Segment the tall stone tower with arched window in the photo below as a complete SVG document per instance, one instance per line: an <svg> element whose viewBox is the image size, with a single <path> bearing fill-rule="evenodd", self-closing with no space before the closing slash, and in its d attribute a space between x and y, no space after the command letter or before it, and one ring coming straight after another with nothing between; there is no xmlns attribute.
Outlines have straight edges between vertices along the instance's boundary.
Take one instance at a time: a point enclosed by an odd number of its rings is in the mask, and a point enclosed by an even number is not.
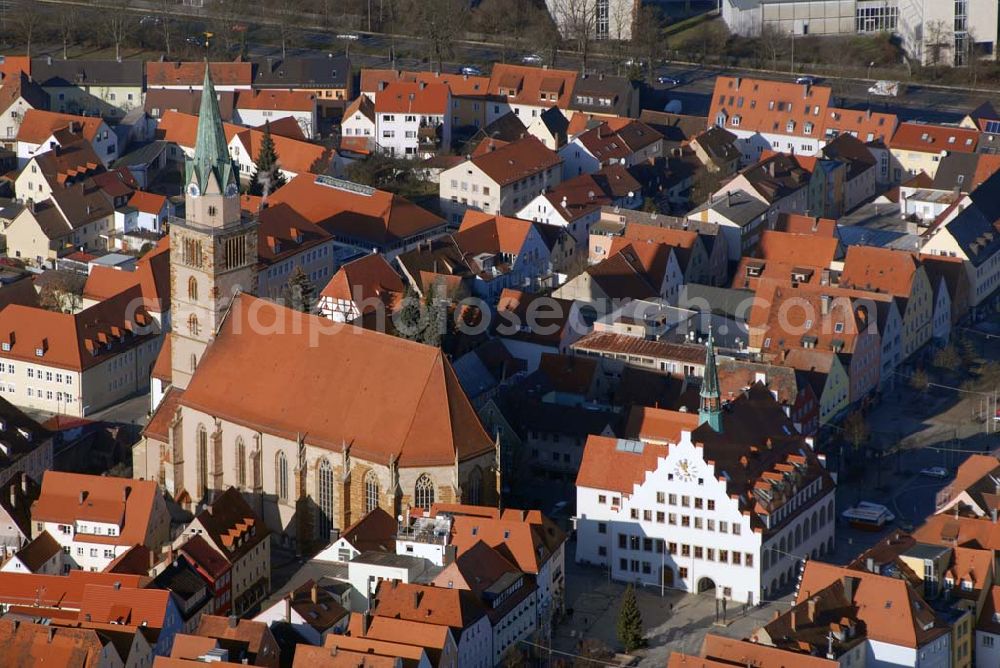
<svg viewBox="0 0 1000 668"><path fill-rule="evenodd" d="M254 268L257 262L257 220L240 212L238 173L229 152L214 86L206 63L194 156L187 160L185 186L185 218L170 220L171 261L171 348L172 384L179 389L185 389L208 344L213 338L234 294L238 291L253 293L254 287Z"/></svg>

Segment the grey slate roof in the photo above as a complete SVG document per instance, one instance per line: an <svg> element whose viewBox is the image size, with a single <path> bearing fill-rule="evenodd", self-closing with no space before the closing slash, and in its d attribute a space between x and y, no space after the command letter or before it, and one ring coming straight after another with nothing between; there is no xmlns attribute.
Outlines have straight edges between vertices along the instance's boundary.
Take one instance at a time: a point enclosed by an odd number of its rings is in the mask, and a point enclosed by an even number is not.
<svg viewBox="0 0 1000 668"><path fill-rule="evenodd" d="M689 213L690 217L703 211L714 211L741 227L748 225L754 220L768 211L769 206L741 190L706 202Z"/></svg>
<svg viewBox="0 0 1000 668"><path fill-rule="evenodd" d="M251 61L253 65L253 88L291 88L295 87L340 88L346 87L351 73L350 60L343 56L325 57L258 58Z"/></svg>
<svg viewBox="0 0 1000 668"><path fill-rule="evenodd" d="M43 86L48 87L88 85L131 86L142 87L144 80L144 62L140 60L89 60L83 59L63 60L48 58L34 58L31 64L31 77Z"/></svg>
<svg viewBox="0 0 1000 668"><path fill-rule="evenodd" d="M978 267L1000 252L1000 171L988 179L969 195L972 201L970 205L945 226L974 266Z"/></svg>

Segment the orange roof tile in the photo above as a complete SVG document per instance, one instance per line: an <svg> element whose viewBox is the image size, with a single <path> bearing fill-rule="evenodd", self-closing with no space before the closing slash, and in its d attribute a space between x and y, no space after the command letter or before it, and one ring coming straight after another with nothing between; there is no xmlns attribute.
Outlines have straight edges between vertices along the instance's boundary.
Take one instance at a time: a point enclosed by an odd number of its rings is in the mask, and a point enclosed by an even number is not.
<svg viewBox="0 0 1000 668"><path fill-rule="evenodd" d="M103 124L101 117L88 117L47 111L35 109L29 109L25 114L18 128L17 140L33 144L40 144L53 135L56 131L72 126L75 132L79 132L89 141L93 142Z"/></svg>
<svg viewBox="0 0 1000 668"><path fill-rule="evenodd" d="M154 214L158 215L163 211L167 201L166 196L139 190L134 192L129 200L129 205L144 213Z"/></svg>
<svg viewBox="0 0 1000 668"><path fill-rule="evenodd" d="M405 289L401 278L381 254L374 253L343 265L331 279L321 292L321 297L356 302L360 302L374 298L380 299L391 298L395 295L402 295ZM364 312L374 310L373 303Z"/></svg>
<svg viewBox="0 0 1000 668"><path fill-rule="evenodd" d="M169 257L169 237L164 237L158 241L156 246L137 261L135 271L123 271L108 267L96 266L91 269L84 287L84 297L101 302L112 298L138 286L147 309L154 313L165 313L170 307L169 278L170 274Z"/></svg>
<svg viewBox="0 0 1000 668"><path fill-rule="evenodd" d="M299 111L309 112L314 110L316 106L316 96L310 92L302 91L267 89L269 90L241 91L237 93L234 105L235 109L262 110Z"/></svg>
<svg viewBox="0 0 1000 668"><path fill-rule="evenodd" d="M725 127L737 127L730 124L730 119L740 116L739 130L772 134L805 135L806 124L810 123L814 126L808 136L821 137L828 117L827 111L831 96L831 88L824 86L812 86L759 79L725 76L718 76L716 80L708 119L714 123L722 114L726 120Z"/></svg>
<svg viewBox="0 0 1000 668"><path fill-rule="evenodd" d="M337 452L350 443L352 456L387 463L393 456L403 466L446 465L493 450L493 442L478 420L449 363L439 349L371 331L336 325L324 318L304 314L242 294L234 300L228 316L181 399L182 405L289 438L304 434L305 442ZM273 391L274 378L282 379L288 391L276 395ZM281 321L289 325L277 334L267 330ZM245 371L250 364L263 372L248 378ZM333 386L323 380L335 377L341 380Z"/></svg>
<svg viewBox="0 0 1000 668"><path fill-rule="evenodd" d="M84 592L79 614L79 618L97 622L148 626L154 629L162 629L168 621L167 616L171 594L168 590L150 588L142 589L131 589L105 585L87 584L84 588Z"/></svg>
<svg viewBox="0 0 1000 668"><path fill-rule="evenodd" d="M545 69L528 66L500 63L495 63L492 69L489 86L489 95L501 95L509 104L522 105L532 105L544 107L557 106L562 109L568 109L577 76L576 71Z"/></svg>
<svg viewBox="0 0 1000 668"><path fill-rule="evenodd" d="M841 665L838 661L804 654L786 652L778 648L747 641L708 633L703 642L702 653L707 657L712 657L713 663L706 664L712 668L719 666L731 667L749 665L770 668L837 668ZM670 668L700 668L698 663L692 665L681 662L669 664Z"/></svg>
<svg viewBox="0 0 1000 668"><path fill-rule="evenodd" d="M517 181L536 173L561 165L562 159L534 136L529 135L509 144L500 147L495 150L473 157L471 161L489 177L501 186Z"/></svg>
<svg viewBox="0 0 1000 668"><path fill-rule="evenodd" d="M307 220L322 227L342 240L359 244L368 247L390 245L442 227L446 221L398 195L373 189L364 193L338 186L336 180L326 180L308 175L300 174L270 196L271 205L286 203Z"/></svg>
<svg viewBox="0 0 1000 668"><path fill-rule="evenodd" d="M871 246L859 246L853 245L848 248L839 284L844 287L887 293L897 297L909 298L912 293L914 280L920 265L916 255L909 252Z"/></svg>
<svg viewBox="0 0 1000 668"><path fill-rule="evenodd" d="M484 611L474 595L469 590L383 580L378 585L372 605L373 613L378 616L417 621L428 621L460 631L470 626L483 615Z"/></svg>
<svg viewBox="0 0 1000 668"><path fill-rule="evenodd" d="M888 145L895 131L898 120L895 114L876 112L869 110L855 110L830 107L825 126L827 135L848 133L865 143L876 142Z"/></svg>
<svg viewBox="0 0 1000 668"><path fill-rule="evenodd" d="M204 81L205 71L205 63L200 61L188 62L166 61L146 61L146 84L151 87L170 86L201 87ZM236 86L250 88L252 81L252 62L213 62L208 64L214 86Z"/></svg>
<svg viewBox="0 0 1000 668"><path fill-rule="evenodd" d="M15 619L1 619L0 624L0 645L13 666L58 666L68 668L97 668L105 664L101 657L106 656L105 649L111 640L92 629L57 628L50 625ZM110 654L117 657L117 651L111 649Z"/></svg>
<svg viewBox="0 0 1000 668"><path fill-rule="evenodd" d="M152 579L145 576L114 573L106 573L72 570L66 575L43 575L0 572L0 601L8 605L36 606L74 610L78 610L82 604L85 588L89 585L104 585L112 587L117 583L124 588L132 590L146 586Z"/></svg>
<svg viewBox="0 0 1000 668"><path fill-rule="evenodd" d="M668 446L653 444L642 444L634 441L628 442L611 437L590 435L587 440L576 480L576 486L594 489L615 491L631 495L635 486L641 484L649 473L655 469L659 458L668 456Z"/></svg>
<svg viewBox="0 0 1000 668"><path fill-rule="evenodd" d="M384 90L377 94L374 107L376 113L389 113L433 115L446 115L451 112L448 108L450 92L448 86L441 84L430 84L413 82L395 81L386 86Z"/></svg>
<svg viewBox="0 0 1000 668"><path fill-rule="evenodd" d="M131 546L145 543L149 525L153 521L154 503L159 493L157 484L153 481L69 473L49 470L43 477L41 495L32 508L33 521L55 522L72 525L79 520L116 524L121 528L117 536L78 534L76 539L110 544Z"/></svg>
<svg viewBox="0 0 1000 668"><path fill-rule="evenodd" d="M646 443L675 444L680 441L682 431L692 431L699 426L699 418L697 414L636 405L630 411L625 433L630 437L639 439Z"/></svg>
<svg viewBox="0 0 1000 668"><path fill-rule="evenodd" d="M904 122L899 125L890 142L890 147L894 150L900 150L935 153L945 151L963 153L974 153L980 133L976 130L954 126L936 125L912 122Z"/></svg>

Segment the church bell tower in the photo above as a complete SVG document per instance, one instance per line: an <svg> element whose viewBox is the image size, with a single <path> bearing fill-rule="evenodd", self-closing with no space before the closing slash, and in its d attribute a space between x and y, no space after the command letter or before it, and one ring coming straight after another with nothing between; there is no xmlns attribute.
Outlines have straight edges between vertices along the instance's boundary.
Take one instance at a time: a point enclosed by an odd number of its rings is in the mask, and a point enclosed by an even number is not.
<svg viewBox="0 0 1000 668"><path fill-rule="evenodd" d="M716 433L721 433L723 429L722 424L721 396L714 347L714 341L710 324L706 348L706 358L703 381L700 393L699 425L707 423Z"/></svg>
<svg viewBox="0 0 1000 668"><path fill-rule="evenodd" d="M213 338L233 297L238 291L253 292L257 259L257 220L241 211L237 168L231 157L209 68L206 64L194 155L185 162L185 217L171 220L170 230L171 300L171 342L172 384L181 389L186 388L207 347Z"/></svg>

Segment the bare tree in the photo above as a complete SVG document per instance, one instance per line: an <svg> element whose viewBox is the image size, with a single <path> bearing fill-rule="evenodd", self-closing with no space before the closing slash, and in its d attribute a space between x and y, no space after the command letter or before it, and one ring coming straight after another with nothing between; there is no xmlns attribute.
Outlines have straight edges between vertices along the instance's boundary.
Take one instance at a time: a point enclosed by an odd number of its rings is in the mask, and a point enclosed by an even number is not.
<svg viewBox="0 0 1000 668"><path fill-rule="evenodd" d="M298 17L303 8L301 0L283 0L279 2L264 2L259 5L260 10L264 18L269 20L277 32L281 45L282 59L286 57L287 43L293 29L293 20Z"/></svg>
<svg viewBox="0 0 1000 668"><path fill-rule="evenodd" d="M159 17L164 43L164 52L169 57L171 49L171 35L172 13L175 9L176 3L171 0L159 0L158 4L161 13Z"/></svg>
<svg viewBox="0 0 1000 668"><path fill-rule="evenodd" d="M585 72L588 64L589 48L596 31L596 4L591 0L555 0L552 6L553 17L561 33L574 43L575 47L581 58L581 67Z"/></svg>
<svg viewBox="0 0 1000 668"><path fill-rule="evenodd" d="M222 39L225 50L229 51L237 42L242 46L245 40L245 30L241 30L251 10L251 3L247 0L214 0L211 17L212 16L215 34Z"/></svg>
<svg viewBox="0 0 1000 668"><path fill-rule="evenodd" d="M942 20L928 22L925 27L926 40L925 41L925 47L928 52L930 65L935 66L940 65L944 54L948 48L954 44L954 37L946 22Z"/></svg>
<svg viewBox="0 0 1000 668"><path fill-rule="evenodd" d="M129 10L132 4L132 0L109 0L110 9L104 14L105 28L114 46L116 60L121 60L121 46L133 28L133 17Z"/></svg>
<svg viewBox="0 0 1000 668"><path fill-rule="evenodd" d="M80 18L78 10L71 4L61 8L57 14L58 18L58 31L62 44L62 51L64 60L68 59L68 46L74 39Z"/></svg>
<svg viewBox="0 0 1000 668"><path fill-rule="evenodd" d="M428 49L428 60L437 65L440 71L444 60L452 54L452 43L455 38L456 26L463 26L468 14L468 3L463 0L407 0L404 9L406 22L418 37L426 41Z"/></svg>
<svg viewBox="0 0 1000 668"><path fill-rule="evenodd" d="M535 7L529 14L524 35L525 41L529 44L536 45L543 54L547 54L547 64L555 67L558 50L561 44L561 36L552 18L547 11Z"/></svg>
<svg viewBox="0 0 1000 668"><path fill-rule="evenodd" d="M15 31L23 37L26 43L26 55L31 58L32 39L41 26L42 16L38 3L34 0L16 0L13 6L8 10L13 19Z"/></svg>
<svg viewBox="0 0 1000 668"><path fill-rule="evenodd" d="M631 37L631 45L635 60L645 61L648 81L652 81L655 64L663 54L664 44L663 31L665 27L665 22L662 14L656 6L646 5L641 7L637 13Z"/></svg>

